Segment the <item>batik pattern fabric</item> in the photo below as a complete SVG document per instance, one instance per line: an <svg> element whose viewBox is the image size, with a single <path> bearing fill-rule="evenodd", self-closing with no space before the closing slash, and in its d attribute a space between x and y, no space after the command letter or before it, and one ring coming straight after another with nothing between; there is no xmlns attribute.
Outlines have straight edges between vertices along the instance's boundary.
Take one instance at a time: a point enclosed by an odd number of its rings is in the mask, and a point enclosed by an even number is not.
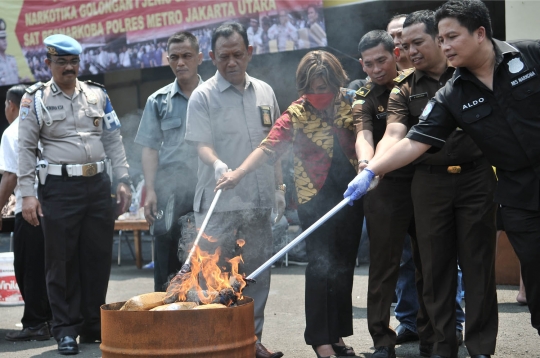
<svg viewBox="0 0 540 358"><path fill-rule="evenodd" d="M354 91L349 89L341 88L334 102L334 115L331 119L323 112L317 110L304 98L300 98L292 103L276 122L266 139L263 140L259 147L274 161L287 151L290 145L293 145L294 162L294 177L299 205L306 203L314 197L324 185L332 162L334 147L334 140L338 140L341 148L352 166L357 170L358 162L355 151L355 134L351 106L354 99Z"/></svg>

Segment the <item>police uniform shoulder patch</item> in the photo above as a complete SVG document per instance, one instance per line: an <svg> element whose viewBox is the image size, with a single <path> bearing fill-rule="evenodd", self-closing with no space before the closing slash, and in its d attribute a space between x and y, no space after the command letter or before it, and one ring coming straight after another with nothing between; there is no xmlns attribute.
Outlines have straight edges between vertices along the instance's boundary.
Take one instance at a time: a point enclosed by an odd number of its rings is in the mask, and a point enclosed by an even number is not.
<svg viewBox="0 0 540 358"><path fill-rule="evenodd" d="M521 72L525 67L524 63L523 63L519 57L516 57L509 61L507 64L509 68L509 72L513 74L515 74Z"/></svg>
<svg viewBox="0 0 540 358"><path fill-rule="evenodd" d="M44 84L42 82L38 82L33 85L29 87L25 90L28 94L33 94L40 89L44 87Z"/></svg>
<svg viewBox="0 0 540 358"><path fill-rule="evenodd" d="M430 100L425 106L421 115L419 118L422 120L426 120L433 109L436 103L434 100Z"/></svg>
<svg viewBox="0 0 540 358"><path fill-rule="evenodd" d="M352 108L353 108L357 105L363 105L365 102L365 100L355 100L352 104Z"/></svg>
<svg viewBox="0 0 540 358"><path fill-rule="evenodd" d="M367 96L371 91L372 87L373 89L373 83L371 82L369 82L364 85L364 86L359 88L356 92L356 96L357 95L364 97L368 97Z"/></svg>
<svg viewBox="0 0 540 358"><path fill-rule="evenodd" d="M97 86L103 88L104 88L106 87L102 84L94 82L90 80L87 80L83 82L89 85L92 85Z"/></svg>
<svg viewBox="0 0 540 358"><path fill-rule="evenodd" d="M411 68L407 69L400 71L400 73L397 77L393 79L394 82L399 83L400 83L408 77L415 72L415 68Z"/></svg>

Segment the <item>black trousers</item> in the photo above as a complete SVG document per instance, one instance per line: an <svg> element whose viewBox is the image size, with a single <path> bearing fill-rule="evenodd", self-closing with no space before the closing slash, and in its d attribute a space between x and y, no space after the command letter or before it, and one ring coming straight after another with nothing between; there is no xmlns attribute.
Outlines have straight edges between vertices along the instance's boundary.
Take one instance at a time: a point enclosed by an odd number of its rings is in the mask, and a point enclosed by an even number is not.
<svg viewBox="0 0 540 358"><path fill-rule="evenodd" d="M403 247L406 234L410 235L414 262L416 269L415 275L419 304L417 319L417 330L421 339L426 342L431 340L432 330L423 301L421 293L423 289L422 270L416 237L416 231L414 225L413 206L411 196L411 180L384 177L373 191L368 192L364 199L364 209L368 235L370 239L370 260L367 307L368 328L373 340L375 347L384 346L395 346L396 333L390 326L390 309L398 278Z"/></svg>
<svg viewBox="0 0 540 358"><path fill-rule="evenodd" d="M457 357L456 322L456 287L458 258L463 274L466 295L465 324L465 342L470 355L494 353L498 328L498 317L494 267L496 231L495 223L496 205L492 202L496 181L492 168L486 162L473 169L459 174L433 173L417 167L413 180L412 189L418 241L424 276L423 299L435 332L433 353L447 357Z"/></svg>
<svg viewBox="0 0 540 358"><path fill-rule="evenodd" d="M352 291L355 265L362 229L363 213L361 201L352 206L346 206L311 234L306 240L306 248L308 259L308 265L306 269L305 304L306 326L304 335L306 344L319 346L338 342L340 337L347 337L353 334L352 313ZM298 214L304 231L341 201L343 197L337 194L343 188L323 187L316 197L298 207ZM336 195L329 193L335 191Z"/></svg>
<svg viewBox="0 0 540 358"><path fill-rule="evenodd" d="M193 211L194 193L197 181L196 173L188 172L186 168L182 165L175 163L159 169L156 178L156 193L158 197L158 210L160 206L164 209L170 194L175 193L175 206L173 212L173 222L170 231L166 234L154 237L154 292L165 292L168 285L169 278L174 275L180 270L183 263L179 261L178 254L178 244L181 237L181 226L177 220L182 216Z"/></svg>
<svg viewBox="0 0 540 358"><path fill-rule="evenodd" d="M531 325L540 332L540 232L540 211L534 211L502 206L501 211L505 229L509 239L520 261L522 278L526 291L527 302L531 315Z"/></svg>
<svg viewBox="0 0 540 358"><path fill-rule="evenodd" d="M103 172L92 177L74 177L48 176L45 185L40 185L38 195L44 215L42 221L45 238L45 262L48 293L53 315L53 336L58 340L64 336L91 335L100 335L100 307L105 301L112 260L112 247L114 228L114 219L110 196L111 190L109 176Z"/></svg>
<svg viewBox="0 0 540 358"><path fill-rule="evenodd" d="M154 245L155 249L154 254L155 254L154 261L154 292L165 292L167 288L167 284L170 275L174 275L180 270L183 263L180 262L178 258L178 244L181 234L180 225L174 223L169 233L155 237Z"/></svg>
<svg viewBox="0 0 540 358"><path fill-rule="evenodd" d="M44 238L41 226L34 227L30 224L22 217L22 213L15 214L15 220L13 241L14 255L14 267L16 279L19 286L20 291L25 303L23 316L21 320L23 328L34 327L42 323L47 322L52 320L52 315L47 294L45 275L45 267Z"/></svg>

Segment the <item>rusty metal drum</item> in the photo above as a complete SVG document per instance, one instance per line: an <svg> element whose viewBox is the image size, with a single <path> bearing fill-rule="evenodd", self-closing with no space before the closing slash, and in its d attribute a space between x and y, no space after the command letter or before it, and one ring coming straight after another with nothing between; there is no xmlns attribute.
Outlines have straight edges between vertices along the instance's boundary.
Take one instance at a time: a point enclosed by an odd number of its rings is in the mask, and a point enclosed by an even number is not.
<svg viewBox="0 0 540 358"><path fill-rule="evenodd" d="M137 357L172 358L180 357L201 358L253 358L255 354L254 313L253 298L245 297L238 302L238 306L218 309L169 311L119 311L124 302L106 304L101 307L102 342L100 346L103 358Z"/></svg>

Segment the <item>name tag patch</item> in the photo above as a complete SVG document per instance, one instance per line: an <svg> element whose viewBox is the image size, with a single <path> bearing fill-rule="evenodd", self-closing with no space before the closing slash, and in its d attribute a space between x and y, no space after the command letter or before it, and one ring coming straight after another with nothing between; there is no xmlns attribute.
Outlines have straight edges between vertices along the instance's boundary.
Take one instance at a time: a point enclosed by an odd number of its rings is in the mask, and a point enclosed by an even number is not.
<svg viewBox="0 0 540 358"><path fill-rule="evenodd" d="M63 109L63 105L58 105L60 106L48 106L46 107L48 111L49 110L61 110Z"/></svg>
<svg viewBox="0 0 540 358"><path fill-rule="evenodd" d="M409 97L409 101L411 101L423 98L428 97L428 93L426 92L423 93L412 95Z"/></svg>
<svg viewBox="0 0 540 358"><path fill-rule="evenodd" d="M387 112L383 112L385 113L380 113L376 115L376 118L379 119L385 119L387 116Z"/></svg>
<svg viewBox="0 0 540 358"><path fill-rule="evenodd" d="M532 70L511 81L511 86L514 87L515 87L533 78L537 77L535 70Z"/></svg>
<svg viewBox="0 0 540 358"><path fill-rule="evenodd" d="M467 103L463 104L462 109L464 111L475 107L485 102L485 99L483 98L479 98L477 99Z"/></svg>

